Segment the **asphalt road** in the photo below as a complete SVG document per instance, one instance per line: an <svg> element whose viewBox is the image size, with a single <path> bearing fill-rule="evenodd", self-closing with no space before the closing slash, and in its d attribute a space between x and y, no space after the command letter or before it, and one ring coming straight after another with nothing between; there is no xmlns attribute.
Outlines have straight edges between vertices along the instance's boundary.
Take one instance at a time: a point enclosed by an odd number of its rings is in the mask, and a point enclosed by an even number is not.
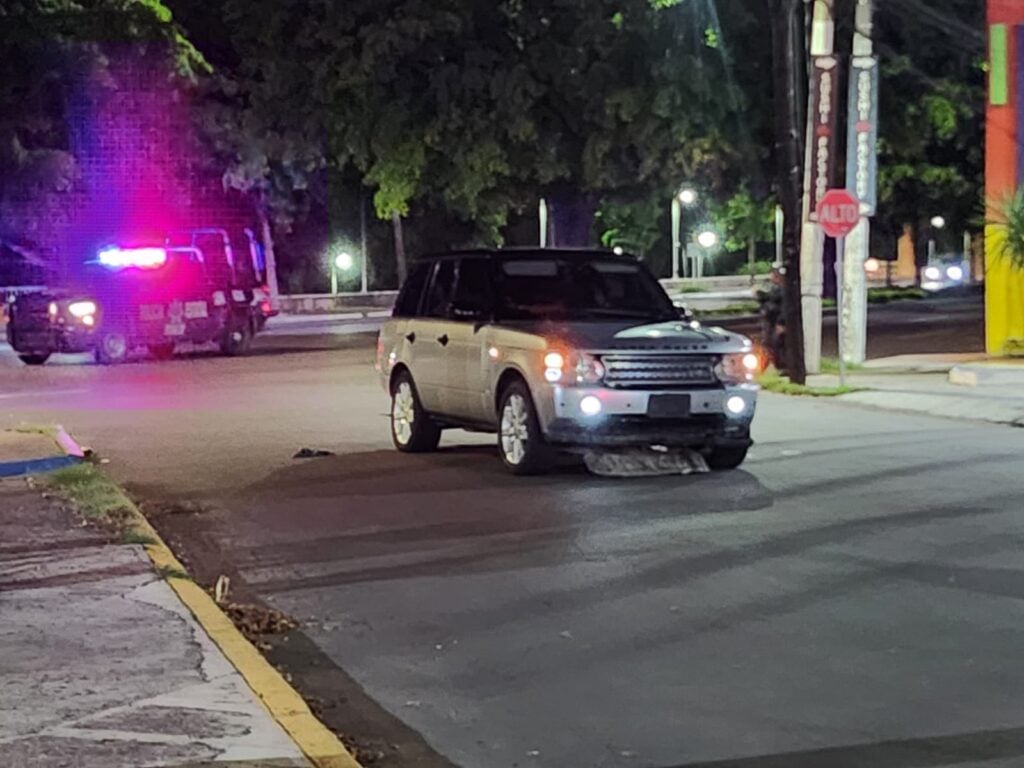
<svg viewBox="0 0 1024 768"><path fill-rule="evenodd" d="M385 398L374 381L366 337L269 338L259 354L238 361L207 357L107 369L69 364L27 370L0 353L0 423L59 421L111 459L110 469L146 501L159 526L204 581L228 573L239 597L264 601L303 620L303 628L271 651L333 726L383 754L383 766L616 766L752 768L1015 766L1024 765L1024 668L1018 663L1024 642L1024 493L1019 486L1024 433L1007 428L865 410L824 401L764 397L755 428L756 446L741 472L624 482L596 479L570 464L544 479L512 479L503 473L487 438L454 434L437 456L401 457L388 447ZM961 337L931 311L932 321L903 323L903 340ZM335 455L305 462L291 458L302 447L332 450Z"/></svg>

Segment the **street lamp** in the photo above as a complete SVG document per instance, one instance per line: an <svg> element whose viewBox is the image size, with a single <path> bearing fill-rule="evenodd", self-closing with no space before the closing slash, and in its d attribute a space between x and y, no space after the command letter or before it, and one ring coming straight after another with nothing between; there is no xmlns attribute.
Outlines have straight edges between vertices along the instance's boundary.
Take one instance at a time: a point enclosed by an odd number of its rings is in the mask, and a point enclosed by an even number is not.
<svg viewBox="0 0 1024 768"><path fill-rule="evenodd" d="M340 252L335 259L335 266L339 271L346 272L352 269L354 265L354 258L349 252Z"/></svg>
<svg viewBox="0 0 1024 768"><path fill-rule="evenodd" d="M935 259L936 251L935 231L943 229L946 225L946 221L944 217L940 215L935 215L930 221L933 231L928 243L928 260L930 264Z"/></svg>
<svg viewBox="0 0 1024 768"><path fill-rule="evenodd" d="M699 245L706 250L710 250L716 247L719 242L719 237L717 233L710 229L704 229L698 233L696 239Z"/></svg>
<svg viewBox="0 0 1024 768"><path fill-rule="evenodd" d="M685 249L681 236L683 220L683 207L692 208L698 202L699 196L697 190L687 184L682 184L672 197L671 211L672 223L672 278L679 280L681 271L685 277L686 269L685 262L686 258Z"/></svg>
<svg viewBox="0 0 1024 768"><path fill-rule="evenodd" d="M331 291L332 295L337 295L339 292L339 272L349 272L355 266L355 259L348 251L341 251L332 258L330 263Z"/></svg>

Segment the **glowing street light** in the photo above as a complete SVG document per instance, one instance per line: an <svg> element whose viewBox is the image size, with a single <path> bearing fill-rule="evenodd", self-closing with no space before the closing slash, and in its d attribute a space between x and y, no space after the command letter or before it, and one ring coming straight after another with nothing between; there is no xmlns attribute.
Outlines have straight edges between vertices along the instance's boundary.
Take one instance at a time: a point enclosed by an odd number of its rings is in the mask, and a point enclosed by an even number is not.
<svg viewBox="0 0 1024 768"><path fill-rule="evenodd" d="M704 229L697 234L696 239L698 244L703 248L709 250L715 248L719 243L719 237L717 233L710 229Z"/></svg>
<svg viewBox="0 0 1024 768"><path fill-rule="evenodd" d="M937 215L932 218L930 223L932 227L936 229L943 229L946 225L946 221L943 216Z"/></svg>
<svg viewBox="0 0 1024 768"><path fill-rule="evenodd" d="M331 289L332 296L339 294L339 273L346 273L352 270L355 265L355 259L352 254L346 251L340 251L329 260L330 269Z"/></svg>
<svg viewBox="0 0 1024 768"><path fill-rule="evenodd" d="M680 202L686 206L692 206L698 201L698 193L693 188L685 187L679 191L678 196Z"/></svg>
<svg viewBox="0 0 1024 768"><path fill-rule="evenodd" d="M335 258L335 267L340 271L347 272L353 268L355 263L354 258L349 252L340 252Z"/></svg>

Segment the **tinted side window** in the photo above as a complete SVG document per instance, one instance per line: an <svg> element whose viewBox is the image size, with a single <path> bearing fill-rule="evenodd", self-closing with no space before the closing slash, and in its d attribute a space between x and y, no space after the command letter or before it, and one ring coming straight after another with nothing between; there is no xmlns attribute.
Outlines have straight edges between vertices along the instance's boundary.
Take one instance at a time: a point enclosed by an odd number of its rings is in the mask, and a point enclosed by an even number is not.
<svg viewBox="0 0 1024 768"><path fill-rule="evenodd" d="M456 308L488 313L492 311L491 263L488 259L474 258L467 258L460 261L457 284L452 304Z"/></svg>
<svg viewBox="0 0 1024 768"><path fill-rule="evenodd" d="M420 304L433 264L421 264L415 268L405 283L396 302L394 313L394 317L415 317L418 313Z"/></svg>
<svg viewBox="0 0 1024 768"><path fill-rule="evenodd" d="M440 318L445 318L449 317L455 287L456 273L456 262L452 260L438 261L427 295L423 315L427 317Z"/></svg>

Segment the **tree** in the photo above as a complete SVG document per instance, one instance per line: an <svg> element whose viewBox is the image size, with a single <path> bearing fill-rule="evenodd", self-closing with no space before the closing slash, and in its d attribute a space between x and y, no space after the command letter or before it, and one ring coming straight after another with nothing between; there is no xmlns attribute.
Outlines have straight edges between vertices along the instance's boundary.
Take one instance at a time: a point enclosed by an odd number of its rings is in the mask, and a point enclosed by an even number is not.
<svg viewBox="0 0 1024 768"><path fill-rule="evenodd" d="M773 235L775 204L773 199L756 200L750 192L744 188L727 200L725 204L717 208L713 214L717 226L725 234L725 246L727 250L735 252L746 248L748 256L748 264L752 282L754 278L754 267L756 260L757 243L771 239Z"/></svg>
<svg viewBox="0 0 1024 768"><path fill-rule="evenodd" d="M12 198L24 199L48 193L64 193L73 186L76 168L66 116L67 101L77 84L88 77L98 81L106 76L105 45L95 41L118 41L143 45L155 43L162 48L179 75L192 79L206 64L184 36L166 6L158 0L98 0L87 4L66 0L23 0L0 5L0 46L5 54L0 59L0 215L0 240L18 241L24 238L24 223L6 209Z"/></svg>
<svg viewBox="0 0 1024 768"><path fill-rule="evenodd" d="M970 227L977 219L984 171L984 75L985 41L981 31L961 20L981 18L985 7L981 0L911 0L907 2L879 4L875 29L876 44L881 58L878 222L881 229L898 238L907 224L917 227L939 214L947 220L950 231L958 233Z"/></svg>

